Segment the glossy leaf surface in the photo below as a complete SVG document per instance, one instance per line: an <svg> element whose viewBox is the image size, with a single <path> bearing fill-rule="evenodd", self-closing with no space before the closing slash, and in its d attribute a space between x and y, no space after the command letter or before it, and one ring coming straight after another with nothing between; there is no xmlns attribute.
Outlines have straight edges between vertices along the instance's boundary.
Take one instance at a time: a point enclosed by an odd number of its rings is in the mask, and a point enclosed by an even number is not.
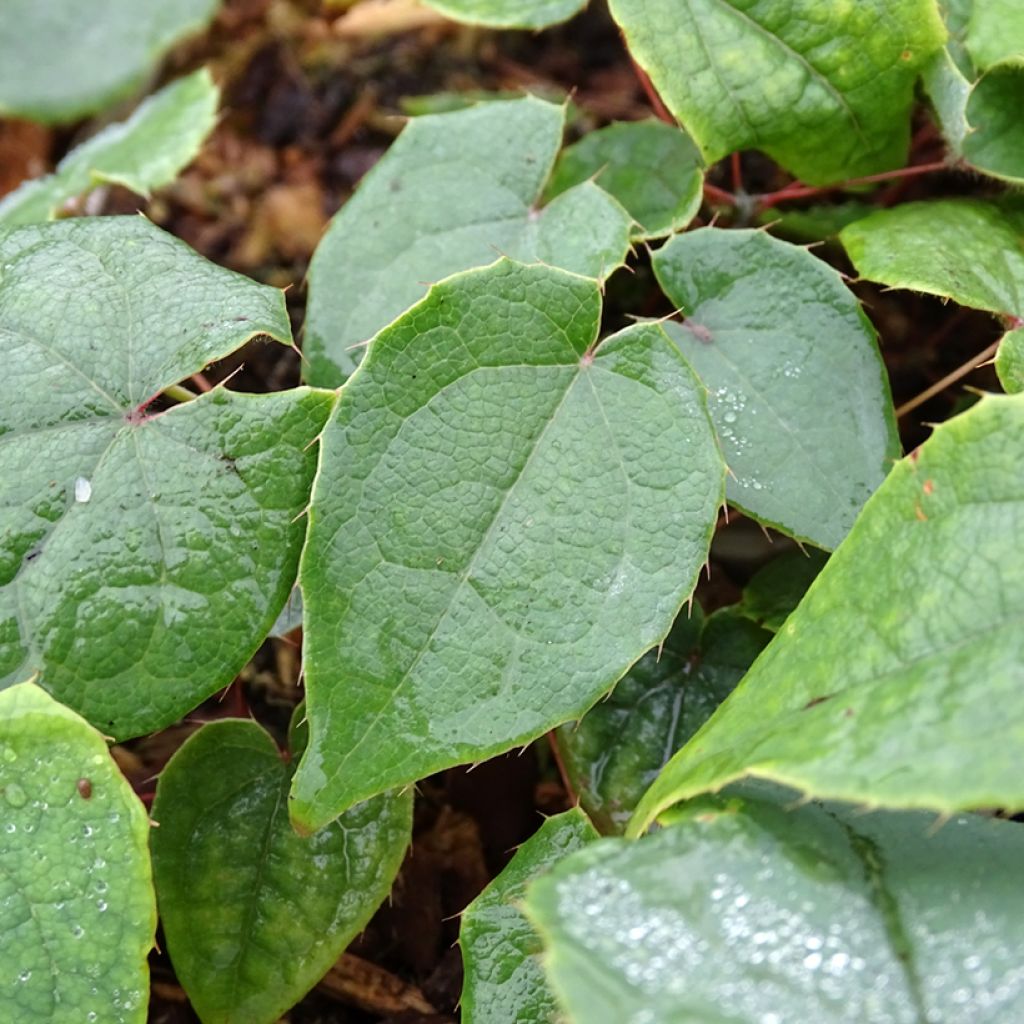
<svg viewBox="0 0 1024 1024"><path fill-rule="evenodd" d="M536 833L519 848L510 863L466 909L461 917L460 936L465 978L460 1002L464 1024L554 1024L559 1019L555 999L548 987L540 962L541 942L520 909L527 885L568 855L597 838L597 833L581 810L575 809L547 819Z"/></svg>
<svg viewBox="0 0 1024 1024"><path fill-rule="evenodd" d="M866 499L884 479L899 451L889 387L873 330L856 299L835 270L805 250L761 232L707 228L673 238L654 255L655 274L669 298L686 315L684 325L670 324L665 328L709 390L709 410L731 472L727 482L727 500L762 521L822 548L833 549L845 536Z"/></svg>
<svg viewBox="0 0 1024 1024"><path fill-rule="evenodd" d="M249 721L225 720L205 725L180 748L161 775L152 814L159 825L152 838L154 873L167 947L179 979L203 1024L272 1024L318 982L387 896L410 840L412 796L386 794L358 806L311 837L298 837L289 824L286 799L292 770L263 728Z"/></svg>
<svg viewBox="0 0 1024 1024"><path fill-rule="evenodd" d="M361 360L366 341L424 295L429 284L458 271L489 264L500 254L528 262L537 261L595 278L605 277L622 264L629 245L630 217L617 202L590 181L564 193L542 210L537 206L561 144L566 109L529 96L519 100L483 103L468 109L413 119L332 222L315 254L309 273L310 299L304 352L309 383L332 387L342 382Z"/></svg>
<svg viewBox="0 0 1024 1024"><path fill-rule="evenodd" d="M812 795L880 806L926 808L944 812L981 807L1024 808L1024 786L1016 754L1024 735L1024 560L1011 556L1024 525L1024 477L1017 466L1024 441L1024 397L988 396L968 411L940 426L923 446L896 467L866 507L846 542L836 551L795 612L721 709L673 760L645 796L630 827L639 832L672 803L747 775L771 779Z"/></svg>
<svg viewBox="0 0 1024 1024"><path fill-rule="evenodd" d="M315 466L314 441L333 403L332 394L306 390L266 395L240 395L221 388L157 415L146 410L157 393L262 333L288 338L289 326L281 293L214 266L140 217L71 220L16 229L0 240L0 336L7 362L0 388L0 477L7 481L0 507L0 686L39 674L41 684L108 734L123 738L164 727L230 681L267 634L291 588L304 532L301 519Z"/></svg>
<svg viewBox="0 0 1024 1024"><path fill-rule="evenodd" d="M761 149L802 180L817 184L888 170L905 159L914 83L920 68L943 43L944 31L933 0L859 0L855 3L815 0L611 0L610 7L636 60L646 70L665 102L697 143L709 165L735 150Z"/></svg>
<svg viewBox="0 0 1024 1024"><path fill-rule="evenodd" d="M97 111L134 89L175 42L205 27L218 7L218 0L106 0L100 11L72 0L5 0L3 11L5 30L0 36L0 113L45 122L67 122Z"/></svg>
<svg viewBox="0 0 1024 1024"><path fill-rule="evenodd" d="M635 221L633 236L639 239L657 238L685 228L697 213L702 201L703 174L701 153L685 133L656 119L636 122L618 123L590 133L560 155L547 191L550 198L586 181L592 179L621 203Z"/></svg>
<svg viewBox="0 0 1024 1024"><path fill-rule="evenodd" d="M304 829L316 828L356 801L439 770L506 751L583 712L667 632L703 565L720 498L724 472L698 382L657 325L637 325L596 346L602 301L597 283L549 268L503 261L450 279L377 337L325 431L300 577L306 614L306 673L311 739L293 787L292 817Z"/></svg>
<svg viewBox="0 0 1024 1024"><path fill-rule="evenodd" d="M960 304L1000 314L1024 314L1024 251L1018 218L993 203L965 198L902 204L892 209L879 211L845 228L839 236L860 276L892 287L909 289L955 300Z"/></svg>
<svg viewBox="0 0 1024 1024"><path fill-rule="evenodd" d="M147 845L150 830L145 810L116 766L101 734L30 682L0 691L0 1020L38 1024L144 1024L148 999L147 955L154 941L156 915Z"/></svg>
<svg viewBox="0 0 1024 1024"><path fill-rule="evenodd" d="M638 802L666 762L698 730L733 689L772 636L733 608L722 609L706 619L696 605L691 616L684 609L664 643L637 662L604 701L592 708L580 722L562 725L556 734L562 760L580 803L603 833L622 832Z"/></svg>
<svg viewBox="0 0 1024 1024"><path fill-rule="evenodd" d="M824 552L813 550L808 551L794 550L787 552L772 560L755 574L744 589L740 610L769 631L778 632L788 616L798 605L809 587L826 563L828 557Z"/></svg>
<svg viewBox="0 0 1024 1024"><path fill-rule="evenodd" d="M1024 971L1019 954L1024 935L1019 909L1019 865L1024 854L1024 832L1018 824L971 816L958 817L937 827L933 814L860 812L812 805L789 811L772 801L747 797L727 801L703 799L687 806L667 828L636 843L604 839L562 861L528 891L527 910L544 935L548 975L574 1024L619 1024L626 1020L655 1024L776 1024L817 1021L833 1024L956 1024L961 1021L996 1024L1012 1019L1024 991Z"/></svg>
<svg viewBox="0 0 1024 1024"><path fill-rule="evenodd" d="M142 195L171 182L194 157L215 123L219 92L207 70L202 69L168 86L141 104L128 120L107 127L68 154L53 174L29 181L0 201L0 228L47 220L54 216L66 202L84 195L101 183L121 185Z"/></svg>

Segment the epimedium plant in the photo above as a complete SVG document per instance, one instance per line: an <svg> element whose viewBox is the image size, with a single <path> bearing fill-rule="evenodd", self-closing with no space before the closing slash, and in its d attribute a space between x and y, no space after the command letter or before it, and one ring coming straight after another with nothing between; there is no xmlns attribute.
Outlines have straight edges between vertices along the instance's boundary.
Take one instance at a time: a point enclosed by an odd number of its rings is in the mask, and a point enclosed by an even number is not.
<svg viewBox="0 0 1024 1024"><path fill-rule="evenodd" d="M1002 3L733 1L663 4L613 0L610 11L659 100L662 120L608 126L563 149L566 108L529 96L414 118L329 226L310 267L304 386L274 394L190 393L182 382L255 337L292 344L282 293L216 266L140 217L51 218L101 181L146 191L168 182L212 127L217 91L203 71L169 86L0 205L0 333L8 369L0 384L0 859L0 1017L44 1022L142 1022L157 909L178 978L202 1022L274 1022L317 982L386 897L410 840L416 781L548 737L580 807L548 820L463 916L466 1022L884 1022L1005 1021L1022 996L1019 823L992 819L1024 808L1018 753L1024 737L1024 565L1015 543L1024 524L1024 361L1020 206L1011 194L843 209L840 240L861 277L946 298L999 316L1007 333L969 365L993 358L1006 394L984 396L903 459L877 334L842 275L812 251L742 225L759 208L904 172L915 83L921 80L952 165L1013 179L1015 78L1024 54L1024 17ZM230 682L273 628L297 581L301 596L306 691L283 750L258 723L236 719L203 725L174 755L158 782L150 824L107 745L163 729ZM724 503L814 550L786 552L753 578L739 603L705 613L693 593ZM138 56L65 95L0 74L0 105L39 117L73 117L128 87L141 74ZM674 317L605 330L604 284L643 247ZM727 193L702 181L711 162L753 147L804 180L767 199ZM444 0L443 12L487 25L544 27L580 8L557 0ZM159 47L210 15L209 3L166 9ZM706 199L733 213L729 228L692 224Z"/></svg>

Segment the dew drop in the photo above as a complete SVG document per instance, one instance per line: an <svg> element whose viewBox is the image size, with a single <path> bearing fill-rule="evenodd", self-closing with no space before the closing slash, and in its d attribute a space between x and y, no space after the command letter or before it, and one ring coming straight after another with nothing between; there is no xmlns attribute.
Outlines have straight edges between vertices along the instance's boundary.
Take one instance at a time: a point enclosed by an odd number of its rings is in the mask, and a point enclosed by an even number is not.
<svg viewBox="0 0 1024 1024"><path fill-rule="evenodd" d="M92 486L90 481L86 478L80 476L75 479L74 488L75 502L84 504L90 501L92 494Z"/></svg>

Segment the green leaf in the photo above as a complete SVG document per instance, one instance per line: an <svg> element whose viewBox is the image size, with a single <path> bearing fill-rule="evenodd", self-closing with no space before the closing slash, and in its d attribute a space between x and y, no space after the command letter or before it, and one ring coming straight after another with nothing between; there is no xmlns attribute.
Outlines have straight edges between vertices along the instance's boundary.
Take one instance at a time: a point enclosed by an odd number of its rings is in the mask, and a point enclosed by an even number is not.
<svg viewBox="0 0 1024 1024"><path fill-rule="evenodd" d="M148 1001L147 956L155 938L156 914L147 847L149 828L146 812L111 758L102 735L30 682L0 691L0 1020L29 1024L144 1024Z"/></svg>
<svg viewBox="0 0 1024 1024"><path fill-rule="evenodd" d="M797 1022L916 1024L924 1021L999 1024L1015 1018L1024 990L1020 954L1024 933L1019 907L1019 871L1024 852L1024 832L1019 824L963 815L937 829L933 816L919 813L878 813L867 816L845 808L809 806L787 812L776 801L750 798L694 801L666 828L638 842L602 840L562 861L527 891L527 911L544 936L548 977L573 1021L583 1024L621 1024L624 1020L656 1024L779 1024Z"/></svg>
<svg viewBox="0 0 1024 1024"><path fill-rule="evenodd" d="M316 464L311 444L325 421L334 396L306 389L272 395L241 395L220 388L163 413L149 413L148 404L159 392L260 333L287 339L289 327L282 294L212 265L140 217L77 219L16 229L0 239L0 332L7 368L0 384L0 478L6 480L0 514L0 686L40 673L42 685L110 735L128 737L164 727L231 680L262 641L288 596L305 531L301 518Z"/></svg>
<svg viewBox="0 0 1024 1024"><path fill-rule="evenodd" d="M219 5L218 0L107 0L100 10L72 0L5 0L3 18L9 30L0 34L0 115L15 116L49 123L71 121L97 111L134 90L173 44L207 26Z"/></svg>
<svg viewBox="0 0 1024 1024"><path fill-rule="evenodd" d="M499 255L546 263L595 278L607 276L623 263L629 245L630 217L617 202L590 181L563 194L542 211L537 206L561 144L566 109L529 96L521 100L486 103L465 110L413 119L332 222L313 258L309 274L310 297L304 351L307 379L313 384L334 387L358 365L366 341L425 294L428 283L462 270L489 264Z"/></svg>
<svg viewBox="0 0 1024 1024"><path fill-rule="evenodd" d="M1018 328L1007 333L1001 341L995 361L995 368L1000 382L1007 393L1018 393L1024 391L1024 329Z"/></svg>
<svg viewBox="0 0 1024 1024"><path fill-rule="evenodd" d="M684 229L698 212L702 201L703 174L701 154L686 134L659 120L618 123L590 133L560 155L546 193L549 199L591 178L622 204L636 223L633 233L635 239L658 238Z"/></svg>
<svg viewBox="0 0 1024 1024"><path fill-rule="evenodd" d="M685 324L667 324L666 329L709 390L709 410L731 472L727 484L727 500L757 519L822 548L833 549L847 533L864 502L884 478L900 451L889 389L872 326L836 271L806 251L762 232L706 228L673 238L654 255L654 270L669 299L686 314Z"/></svg>
<svg viewBox="0 0 1024 1024"><path fill-rule="evenodd" d="M205 725L178 750L161 775L152 814L159 825L152 838L154 872L166 944L179 979L203 1024L273 1024L322 977L387 896L410 840L412 796L386 794L360 805L308 839L299 837L289 824L285 802L293 771L264 729L249 721L225 720Z"/></svg>
<svg viewBox="0 0 1024 1024"><path fill-rule="evenodd" d="M425 0L427 5L458 21L497 28L541 29L566 21L585 7L588 0Z"/></svg>
<svg viewBox="0 0 1024 1024"><path fill-rule="evenodd" d="M986 70L1003 61L1012 58L1020 59L1024 54L1024 12L1018 0L973 0L966 33L965 44L974 62L979 68Z"/></svg>
<svg viewBox="0 0 1024 1024"><path fill-rule="evenodd" d="M961 304L999 314L1024 314L1024 253L1020 226L1009 212L990 202L964 198L902 204L876 213L845 228L839 236L860 276L892 287L909 289L951 299Z"/></svg>
<svg viewBox="0 0 1024 1024"><path fill-rule="evenodd" d="M988 396L963 414L940 426L921 448L898 465L865 507L858 523L733 695L669 765L645 796L629 829L638 833L670 804L747 775L771 779L815 796L855 801L871 806L916 807L945 812L980 807L1024 807L1024 785L1016 752L1024 738L1024 562L1013 555L1024 526L1024 479L1018 467L1024 445L1024 397Z"/></svg>
<svg viewBox="0 0 1024 1024"><path fill-rule="evenodd" d="M86 142L74 149L62 160L55 173L29 181L0 201L0 227L10 227L49 219L56 215L67 201L83 196L101 183L117 184L143 195L172 181L194 157L215 123L219 92L207 70L202 69L170 85L141 104L127 121L108 126Z"/></svg>
<svg viewBox="0 0 1024 1024"><path fill-rule="evenodd" d="M821 0L610 0L611 12L622 28L633 57L646 70L664 100L692 136L709 165L736 149L760 149L807 183L820 184L891 169L905 160L915 79L929 57L941 47L945 34L933 0L859 0L855 3L829 3L823 12Z"/></svg>
<svg viewBox="0 0 1024 1024"><path fill-rule="evenodd" d="M541 942L520 909L527 885L568 855L597 838L597 832L578 808L547 819L536 833L521 846L509 864L465 910L461 919L460 936L465 978L460 1002L464 1024L555 1024L558 1015L555 1000L546 983L540 962Z"/></svg>
<svg viewBox="0 0 1024 1024"><path fill-rule="evenodd" d="M787 552L771 561L756 573L744 589L740 610L771 632L778 632L791 612L796 608L809 587L826 563L828 557L824 552L813 550L808 551L796 550Z"/></svg>
<svg viewBox="0 0 1024 1024"><path fill-rule="evenodd" d="M556 734L562 761L583 807L603 833L622 832L638 802L666 762L695 733L732 690L772 636L732 608L721 609L705 620L698 605L692 617L683 611L662 646L642 657L616 686L607 699L590 710L580 722L561 726Z"/></svg>
<svg viewBox="0 0 1024 1024"><path fill-rule="evenodd" d="M1024 67L1019 63L1008 63L991 68L972 88L967 103L965 114L970 129L961 146L962 156L975 168L995 177L1018 183L1024 182L1024 127L1021 122L1020 112L1024 99Z"/></svg>
<svg viewBox="0 0 1024 1024"><path fill-rule="evenodd" d="M932 103L940 127L952 154L961 155L964 141L971 129L967 121L966 109L971 90L971 83L952 55L952 44L933 56L922 72L922 82L925 91Z"/></svg>
<svg viewBox="0 0 1024 1024"><path fill-rule="evenodd" d="M868 215L877 208L867 201L851 199L843 202L810 206L803 208L781 210L774 208L767 209L758 215L758 222L778 236L799 243L811 243L835 240L841 230L849 224Z"/></svg>
<svg viewBox="0 0 1024 1024"><path fill-rule="evenodd" d="M292 820L312 830L360 799L448 767L505 752L586 711L642 654L663 637L695 584L722 497L723 469L697 381L658 325L637 325L596 346L601 309L599 284L552 268L502 261L436 285L422 302L378 336L326 428L300 575L306 615L305 662L311 738L293 787Z"/></svg>

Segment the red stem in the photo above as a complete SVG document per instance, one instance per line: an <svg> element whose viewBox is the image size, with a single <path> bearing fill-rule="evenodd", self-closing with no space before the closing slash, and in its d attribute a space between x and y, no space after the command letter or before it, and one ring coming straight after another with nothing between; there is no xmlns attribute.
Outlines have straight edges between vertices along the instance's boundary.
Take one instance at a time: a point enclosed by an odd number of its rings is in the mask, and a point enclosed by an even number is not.
<svg viewBox="0 0 1024 1024"><path fill-rule="evenodd" d="M734 151L731 155L731 175L733 192L738 194L744 192L741 159L739 151Z"/></svg>
<svg viewBox="0 0 1024 1024"><path fill-rule="evenodd" d="M664 103L644 69L634 60L632 64L637 78L641 85L654 112L659 119L675 127L676 121Z"/></svg>

